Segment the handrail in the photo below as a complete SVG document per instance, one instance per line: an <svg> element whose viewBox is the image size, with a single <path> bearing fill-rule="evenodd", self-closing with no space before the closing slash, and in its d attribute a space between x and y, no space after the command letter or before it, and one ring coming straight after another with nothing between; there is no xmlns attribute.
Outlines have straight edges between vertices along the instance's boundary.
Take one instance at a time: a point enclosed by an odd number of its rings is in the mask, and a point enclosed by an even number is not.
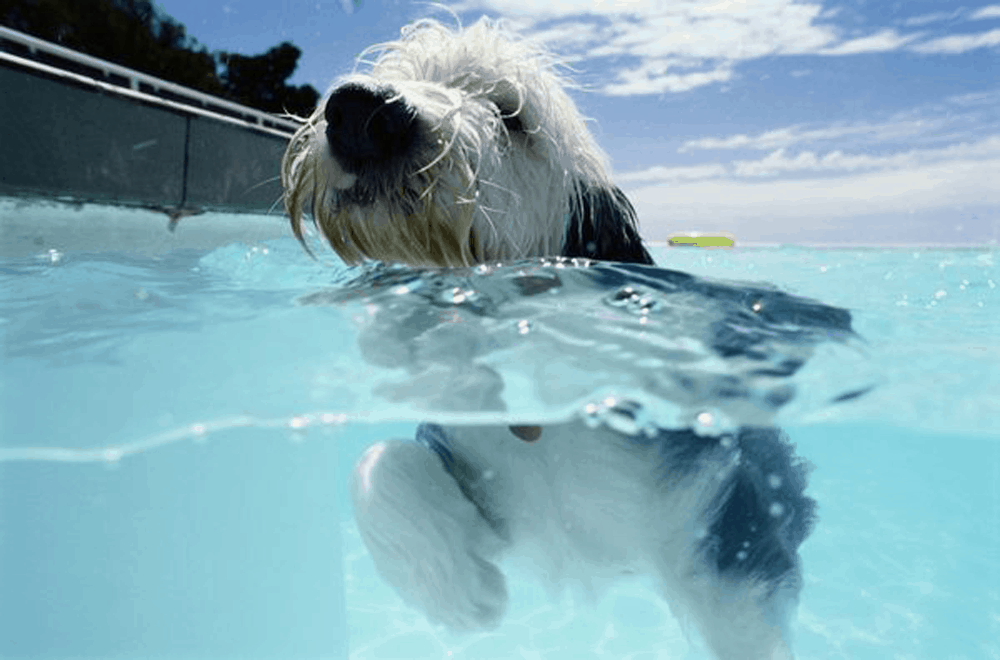
<svg viewBox="0 0 1000 660"><path fill-rule="evenodd" d="M163 104L173 107L189 106L193 110L201 110L196 114L214 113L224 117L234 115L245 122L269 132L278 132L289 135L299 128L300 124L290 118L278 116L194 90L102 59L87 55L0 25L0 56L5 49L12 56L0 58L23 65L34 60L26 60L11 53L9 47L5 47L4 41L19 44L27 49L33 57L42 53L100 71L109 81L94 80L105 90L113 91L117 88L122 91L131 90L130 96L145 96L173 102ZM50 65L38 67L44 70L59 69ZM112 76L123 79L126 85L118 83ZM75 74L70 77L78 78L80 74Z"/></svg>

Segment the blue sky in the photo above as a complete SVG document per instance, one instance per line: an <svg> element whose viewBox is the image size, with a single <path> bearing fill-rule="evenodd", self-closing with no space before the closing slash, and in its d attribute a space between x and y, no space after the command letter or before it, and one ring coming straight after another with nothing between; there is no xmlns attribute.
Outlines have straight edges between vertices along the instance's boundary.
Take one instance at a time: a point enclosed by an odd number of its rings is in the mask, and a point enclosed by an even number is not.
<svg viewBox="0 0 1000 660"><path fill-rule="evenodd" d="M613 164L614 177L636 205L644 237L663 241L671 231L731 231L741 241L779 243L1000 243L1000 3L959 5L924 0L888 1L697 0L646 2L504 0L467 0L449 5L467 25L483 14L502 19L524 36L540 40L572 67L571 77L586 88L573 94ZM452 20L429 3L365 0L357 7L349 0L231 0L222 3L191 0L163 0L159 7L189 28L188 33L209 48L254 54L288 39L305 51L293 82L310 83L322 91L353 66L355 57L368 45L396 38L403 24L427 15Z"/></svg>

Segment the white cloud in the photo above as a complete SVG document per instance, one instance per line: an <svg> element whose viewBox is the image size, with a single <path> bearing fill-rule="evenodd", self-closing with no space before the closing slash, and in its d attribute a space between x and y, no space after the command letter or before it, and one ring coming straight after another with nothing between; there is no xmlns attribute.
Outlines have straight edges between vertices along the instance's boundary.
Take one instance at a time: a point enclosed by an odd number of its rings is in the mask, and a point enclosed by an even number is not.
<svg viewBox="0 0 1000 660"><path fill-rule="evenodd" d="M808 53L830 44L836 39L831 27L814 24L821 7L815 4L795 4L786 0L758 0L754 2L739 3L724 8L704 2L664 3L661 8L644 10L637 21L616 21L607 42L596 48L596 55L631 55L662 58L669 57L702 60L744 60L777 53Z"/></svg>
<svg viewBox="0 0 1000 660"><path fill-rule="evenodd" d="M662 240L672 231L731 231L744 241L837 242L977 241L1000 238L1000 188L994 183L1000 175L1000 133L972 142L886 154L804 151L793 155L780 148L759 159L676 167L659 167L617 175L638 210L644 234L651 240ZM954 224L963 224L962 234L954 233ZM951 218L962 218L961 223L947 224Z"/></svg>
<svg viewBox="0 0 1000 660"><path fill-rule="evenodd" d="M727 167L719 163L714 164L676 167L656 166L643 170L614 176L616 182L624 183L635 182L653 182L660 183L718 178L725 177L728 173Z"/></svg>
<svg viewBox="0 0 1000 660"><path fill-rule="evenodd" d="M506 17L520 32L543 38L556 52L572 54L576 59L611 58L619 73L613 73L602 91L612 95L653 94L684 91L730 80L738 62L769 56L792 55L816 55L837 56L891 52L906 49L924 53L949 54L1000 44L1000 30L977 35L951 35L920 42L925 36L920 32L902 33L892 28L873 28L870 34L847 34L831 22L838 12L824 10L820 2L807 0L694 0L663 2L588 0L556 0L539 4L536 0L462 0L451 7L460 12L476 13L485 11ZM966 14L965 9L951 14L929 14L908 19L907 25L920 25ZM992 5L973 12L972 18L988 18L1000 14L1000 5Z"/></svg>
<svg viewBox="0 0 1000 660"><path fill-rule="evenodd" d="M833 27L815 22L822 10L821 4L788 0L697 0L655 3L557 0L544 3L527 0L466 0L452 7L459 11L487 10L509 18L511 24L527 34L543 36L554 51L575 53L578 58L628 58L602 91L612 95L676 92L730 80L734 62L771 55L812 53L837 44L837 35Z"/></svg>
<svg viewBox="0 0 1000 660"><path fill-rule="evenodd" d="M781 175L848 174L863 171L901 171L948 161L1000 163L1000 135L992 135L974 142L967 142L934 148L913 149L885 154L851 153L838 149L822 154L809 150L791 154L784 148L777 149L758 159L675 167L658 166L635 172L625 173L615 177L622 182L650 182L661 183L713 179L748 179L774 177ZM1000 168L994 170L994 176L1000 177Z"/></svg>
<svg viewBox="0 0 1000 660"><path fill-rule="evenodd" d="M796 180L765 180L756 182L722 179L648 186L627 190L641 218L643 234L650 240L662 240L673 231L729 231L736 235L738 242L771 241L796 243L813 242L930 242L998 240L1000 228L1000 189L995 183L1000 167L1000 155L986 160L951 159L910 168ZM961 231L956 230L957 223L965 226Z"/></svg>
<svg viewBox="0 0 1000 660"><path fill-rule="evenodd" d="M969 18L973 20L977 20L1000 17L1000 5L991 5L978 8Z"/></svg>
<svg viewBox="0 0 1000 660"><path fill-rule="evenodd" d="M903 21L903 25L910 27L920 26L928 24L952 19L958 16L962 10L957 10L952 12L939 12L912 17Z"/></svg>
<svg viewBox="0 0 1000 660"><path fill-rule="evenodd" d="M1000 136L991 136L974 143L962 143L941 148L925 149L914 149L887 155L853 154L835 150L821 156L812 151L804 151L792 156L788 155L785 149L777 149L759 160L738 160L731 163L731 172L738 177L766 177L784 174L790 174L824 172L829 173L880 170L895 170L902 171L931 163L949 161L962 161L969 162L983 160L1000 162Z"/></svg>
<svg viewBox="0 0 1000 660"><path fill-rule="evenodd" d="M876 124L857 124L810 129L794 126L776 129L755 135L738 134L720 138L710 137L687 141L677 150L682 153L698 150L741 149L752 149L761 150L787 147L795 144L834 140L852 136L861 136L877 140L895 139L925 133L930 129L938 126L940 122L925 120L905 120Z"/></svg>
<svg viewBox="0 0 1000 660"><path fill-rule="evenodd" d="M713 82L725 82L731 78L732 72L728 65L721 65L711 70L686 73L668 73L669 65L660 64L654 61L647 61L640 68L618 72L618 81L606 85L602 90L605 94L616 96L686 91Z"/></svg>
<svg viewBox="0 0 1000 660"><path fill-rule="evenodd" d="M885 29L875 34L842 42L832 47L821 50L818 54L827 55L852 55L864 53L885 52L897 50L902 46L916 39L918 35L900 35L891 29Z"/></svg>
<svg viewBox="0 0 1000 660"><path fill-rule="evenodd" d="M989 47L1000 45L1000 29L995 29L990 31L978 34L956 35L938 38L912 46L911 50L921 53L930 54L957 54L980 48Z"/></svg>
<svg viewBox="0 0 1000 660"><path fill-rule="evenodd" d="M947 99L948 103L964 108L975 107L997 108L1000 107L1000 89L980 92L975 92L954 96Z"/></svg>

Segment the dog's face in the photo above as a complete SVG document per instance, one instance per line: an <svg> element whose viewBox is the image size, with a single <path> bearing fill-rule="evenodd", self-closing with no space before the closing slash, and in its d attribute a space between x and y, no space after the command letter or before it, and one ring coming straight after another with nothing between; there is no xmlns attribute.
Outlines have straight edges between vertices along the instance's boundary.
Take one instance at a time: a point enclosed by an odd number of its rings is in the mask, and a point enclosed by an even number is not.
<svg viewBox="0 0 1000 660"><path fill-rule="evenodd" d="M605 159L544 53L522 42L511 40L485 19L458 33L429 20L407 28L400 41L385 44L368 74L350 76L335 87L291 141L281 167L285 201L296 234L300 239L303 213L309 211L333 249L349 264L367 258L425 266L458 266L538 256L557 255L653 263L639 241L631 204L609 180Z"/></svg>

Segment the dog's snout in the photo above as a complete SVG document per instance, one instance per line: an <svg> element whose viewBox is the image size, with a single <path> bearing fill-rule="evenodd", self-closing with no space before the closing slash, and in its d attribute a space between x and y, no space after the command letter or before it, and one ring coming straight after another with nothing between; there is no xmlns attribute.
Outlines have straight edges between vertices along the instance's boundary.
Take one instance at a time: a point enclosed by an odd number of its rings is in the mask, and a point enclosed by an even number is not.
<svg viewBox="0 0 1000 660"><path fill-rule="evenodd" d="M391 89L371 89L358 84L346 84L333 92L326 104L324 113L327 124L326 133L332 154L346 170L356 173L366 164L377 164L404 153L412 142L416 114L403 99Z"/></svg>

